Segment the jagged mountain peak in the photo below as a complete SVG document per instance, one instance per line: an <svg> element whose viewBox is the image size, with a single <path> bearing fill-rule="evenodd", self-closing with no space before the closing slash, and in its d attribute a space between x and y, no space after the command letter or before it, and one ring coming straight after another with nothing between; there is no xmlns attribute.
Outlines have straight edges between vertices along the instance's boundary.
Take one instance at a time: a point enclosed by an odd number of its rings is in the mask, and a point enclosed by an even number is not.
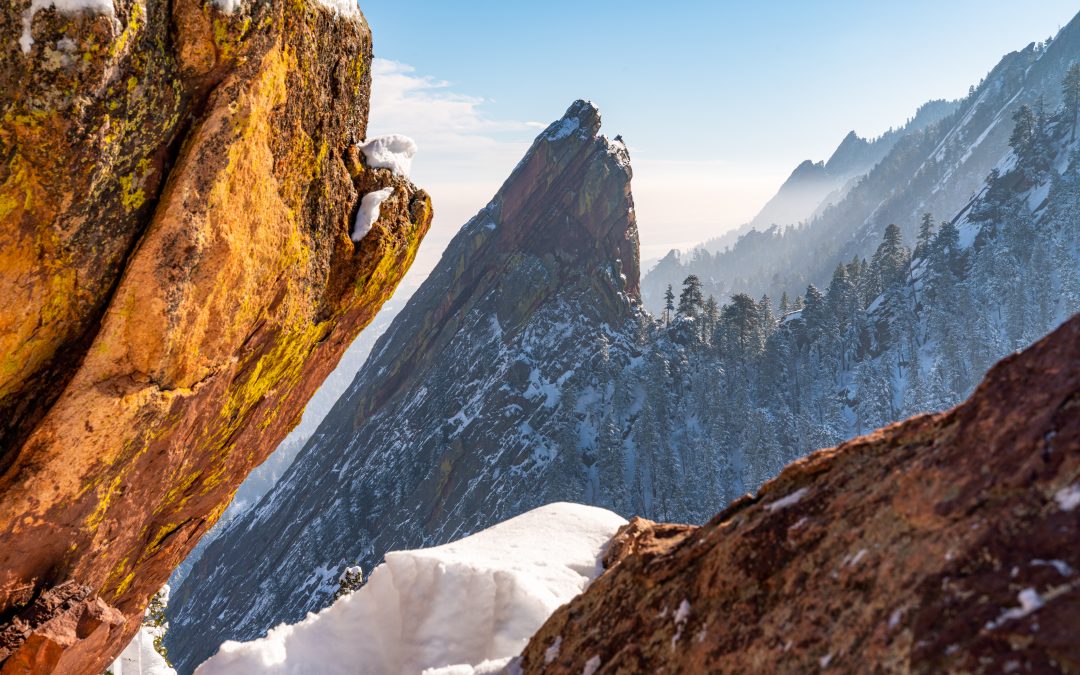
<svg viewBox="0 0 1080 675"><path fill-rule="evenodd" d="M601 124L601 117L599 109L593 102L579 98L571 104L562 118L552 123L540 137L552 140L558 140L576 131L581 138L595 138L598 134Z"/></svg>
<svg viewBox="0 0 1080 675"><path fill-rule="evenodd" d="M871 161L864 157L868 151L872 142L860 136L852 129L843 139L825 165L826 171L836 174L845 174L865 170L865 165Z"/></svg>
<svg viewBox="0 0 1080 675"><path fill-rule="evenodd" d="M632 175L628 150L623 142L600 135L601 119L599 109L589 101L578 100L571 105L563 116L542 132L489 205L464 228L462 235L472 235L479 227L494 232L495 252L504 254L524 248L534 253L576 258L580 270L597 264L613 266L616 291L637 298L639 284L638 235L630 187Z"/></svg>

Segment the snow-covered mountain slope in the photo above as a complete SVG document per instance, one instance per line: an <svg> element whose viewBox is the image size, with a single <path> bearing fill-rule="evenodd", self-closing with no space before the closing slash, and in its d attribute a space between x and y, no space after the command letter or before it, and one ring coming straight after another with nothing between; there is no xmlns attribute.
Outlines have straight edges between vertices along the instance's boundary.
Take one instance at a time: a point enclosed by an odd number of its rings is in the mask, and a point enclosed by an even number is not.
<svg viewBox="0 0 1080 675"><path fill-rule="evenodd" d="M844 138L827 161L814 163L808 159L800 164L778 191L749 224L751 228L763 231L774 225L784 226L799 224L819 214L830 205L839 203L857 181L868 173L887 156L904 137L921 132L951 115L959 106L959 102L936 100L925 104L899 129L891 129L876 139L861 138L853 130Z"/></svg>
<svg viewBox="0 0 1080 675"><path fill-rule="evenodd" d="M968 202L1006 151L1013 113L1023 104L1034 105L1041 97L1050 111L1061 103L1061 79L1071 63L1080 59L1080 16L1068 24L1048 46L1033 45L1007 55L961 103L956 110L941 121L902 135L875 167L846 191L842 199L818 212L807 224L797 227L767 227L745 233L727 251L713 252L703 249L690 256L669 255L643 279L643 294L650 309L658 312L664 288L692 273L702 278L706 291L721 298L737 292L768 293L776 298L785 291L793 295L810 283L824 285L837 263L872 253L888 223L898 224L906 241L913 242L921 215L928 211L938 218L949 218Z"/></svg>
<svg viewBox="0 0 1080 675"><path fill-rule="evenodd" d="M567 422L575 404L561 392L592 387L601 363L626 363L633 355L637 327L638 249L626 146L598 135L601 118L593 105L580 101L540 136L490 204L459 232L430 276L378 342L369 360L276 488L209 546L185 583L176 590L168 643L183 673L229 638L252 639L279 622L296 620L328 603L343 560L373 568L386 551L443 543L545 503L562 500L579 501L596 458L577 444L577 432Z"/></svg>
<svg viewBox="0 0 1080 675"><path fill-rule="evenodd" d="M922 131L952 114L959 105L958 101L935 100L922 105L902 127L889 130L875 139L865 139L852 131L844 138L827 161L805 160L797 167L774 195L750 221L735 230L701 243L700 248L711 253L719 253L736 243L739 237L752 230L764 231L775 225L794 225L810 219L832 204L838 203L858 180L875 167L904 136ZM654 284L652 281L645 289L647 304Z"/></svg>
<svg viewBox="0 0 1080 675"><path fill-rule="evenodd" d="M553 611L580 593L601 571L607 544L626 521L610 511L576 504L558 503L541 507L454 542L429 549L390 552L362 588L337 600L333 605L295 625L282 625L272 629L266 637L247 643L228 642L196 671L199 675L229 675L305 673L352 675L416 674L467 675L499 672L509 659L516 656Z"/></svg>

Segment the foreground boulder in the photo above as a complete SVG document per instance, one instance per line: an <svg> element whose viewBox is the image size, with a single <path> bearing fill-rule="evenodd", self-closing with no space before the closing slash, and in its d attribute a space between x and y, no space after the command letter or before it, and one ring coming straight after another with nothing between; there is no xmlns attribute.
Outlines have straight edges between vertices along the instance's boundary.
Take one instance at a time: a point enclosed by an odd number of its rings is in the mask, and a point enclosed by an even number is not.
<svg viewBox="0 0 1080 675"><path fill-rule="evenodd" d="M0 672L99 673L138 629L145 603L221 513L239 483L297 423L307 400L402 278L431 222L428 196L388 169L367 168L355 145L366 135L372 38L363 16L348 3L112 0L52 4L17 0L0 9L0 298L0 567ZM355 244L349 235L362 195L392 187L372 231Z"/></svg>
<svg viewBox="0 0 1080 675"><path fill-rule="evenodd" d="M753 496L740 499L703 527L657 525L637 518L622 529L608 550L609 569L580 596L556 612L530 642L519 663L526 673L749 672L1080 672L1080 316L1024 352L996 365L968 402L946 413L917 417L797 461Z"/></svg>

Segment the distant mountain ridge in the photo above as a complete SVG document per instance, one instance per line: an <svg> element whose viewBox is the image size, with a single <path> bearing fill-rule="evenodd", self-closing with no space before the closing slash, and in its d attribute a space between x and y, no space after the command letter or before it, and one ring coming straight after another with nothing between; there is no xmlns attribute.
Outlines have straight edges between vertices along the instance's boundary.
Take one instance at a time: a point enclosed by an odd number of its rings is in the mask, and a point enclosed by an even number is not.
<svg viewBox="0 0 1080 675"><path fill-rule="evenodd" d="M938 100L925 103L904 126L898 129L891 129L876 139L861 138L853 130L843 139L830 158L823 162L803 161L793 172L777 193L749 224L752 228L762 230L775 225L795 225L811 218L831 204L839 202L851 187L851 182L865 175L884 159L905 135L921 131L945 118L958 107L959 103Z"/></svg>
<svg viewBox="0 0 1080 675"><path fill-rule="evenodd" d="M1011 115L1023 104L1034 105L1041 96L1049 110L1061 104L1060 83L1067 67L1080 57L1080 18L1074 18L1049 44L1040 49L1035 43L1005 56L952 112L937 122L917 126L898 137L880 161L837 200L819 210L808 223L789 222L741 232L734 243L725 239L723 249L710 243L686 256L668 254L642 280L643 297L651 311L660 311L662 293L668 284L676 285L691 272L701 278L707 291L720 299L740 291L777 297L785 291L793 296L810 283L825 284L836 264L871 252L888 224L897 224L910 245L922 213L929 212L940 218L953 215L970 200L1007 148Z"/></svg>
<svg viewBox="0 0 1080 675"><path fill-rule="evenodd" d="M856 180L864 175L886 156L904 134L922 130L946 117L954 111L960 102L937 100L921 105L913 117L898 129L891 129L876 139L861 138L855 131L849 132L826 161L803 160L776 193L749 222L721 236L708 240L699 246L712 253L721 252L737 242L738 238L751 230L765 230L774 225L793 225L812 218L830 204L840 201Z"/></svg>

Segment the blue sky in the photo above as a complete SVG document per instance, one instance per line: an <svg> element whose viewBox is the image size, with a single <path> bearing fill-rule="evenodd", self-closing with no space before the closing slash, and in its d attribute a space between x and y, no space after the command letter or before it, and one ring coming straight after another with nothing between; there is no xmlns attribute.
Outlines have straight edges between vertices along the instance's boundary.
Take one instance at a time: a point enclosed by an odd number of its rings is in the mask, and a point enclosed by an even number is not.
<svg viewBox="0 0 1080 675"><path fill-rule="evenodd" d="M438 215L431 239L421 252L419 268L430 267L453 232L491 197L541 125L558 118L574 98L589 98L599 104L608 135L623 134L631 149L644 257L658 256L671 247L685 247L747 221L802 159L825 159L850 129L871 137L900 124L928 99L961 97L1006 53L1055 33L1078 11L1074 1L908 0L872 4L850 0L747 2L674 1L666 4L608 0L425 2L413 0L362 0L361 6L374 32L376 57L385 60L377 70L371 133L399 132L415 136L422 150L415 163L415 180L432 191Z"/></svg>

